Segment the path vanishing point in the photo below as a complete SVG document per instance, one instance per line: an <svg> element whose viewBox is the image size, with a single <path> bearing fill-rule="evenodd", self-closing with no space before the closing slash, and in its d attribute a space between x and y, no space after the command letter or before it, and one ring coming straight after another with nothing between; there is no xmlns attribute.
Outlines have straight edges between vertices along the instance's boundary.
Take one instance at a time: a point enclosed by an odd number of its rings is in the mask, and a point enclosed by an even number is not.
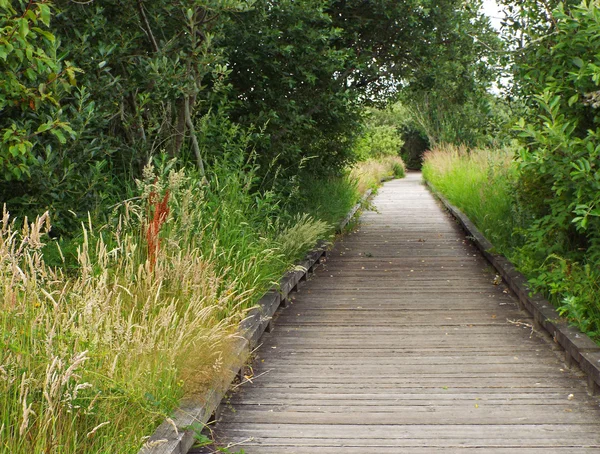
<svg viewBox="0 0 600 454"><path fill-rule="evenodd" d="M530 315L519 311L515 297L495 277L494 271L422 183L420 173L409 173L406 179L387 182L373 200L374 210L363 213L356 231L340 239L314 277L300 287L291 304L278 315L273 332L264 335L253 365L253 379L232 392L213 431L222 445L231 444L231 452L243 451L248 454L279 454L498 453L600 453L600 411L598 400L588 395L582 373L566 368L551 340L532 330ZM214 452L206 449L190 451L196 453Z"/></svg>

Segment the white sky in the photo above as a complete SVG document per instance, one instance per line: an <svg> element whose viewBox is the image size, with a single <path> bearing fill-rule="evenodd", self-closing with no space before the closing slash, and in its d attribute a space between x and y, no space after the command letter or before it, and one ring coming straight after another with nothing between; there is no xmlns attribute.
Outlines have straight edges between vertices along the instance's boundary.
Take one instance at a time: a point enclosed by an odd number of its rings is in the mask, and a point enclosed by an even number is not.
<svg viewBox="0 0 600 454"><path fill-rule="evenodd" d="M500 22L503 16L501 9L494 0L484 0L482 10L491 20L492 25L498 30L500 29Z"/></svg>

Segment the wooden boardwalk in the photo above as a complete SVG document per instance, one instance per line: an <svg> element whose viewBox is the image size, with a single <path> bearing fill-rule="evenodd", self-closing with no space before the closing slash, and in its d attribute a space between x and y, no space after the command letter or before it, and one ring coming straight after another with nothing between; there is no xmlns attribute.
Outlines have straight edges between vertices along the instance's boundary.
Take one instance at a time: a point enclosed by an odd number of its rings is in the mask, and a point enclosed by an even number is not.
<svg viewBox="0 0 600 454"><path fill-rule="evenodd" d="M232 453L242 449L249 454L455 453L460 452L511 453L600 453L600 411L597 400L587 395L585 382L578 372L566 369L551 341L531 330L531 319L517 308L515 300L502 283L495 285L493 270L420 182L420 174L414 173L403 179L386 183L374 200L377 211L363 213L358 231L343 238L335 246L326 265L298 291L292 304L281 313L271 334L266 334L253 366L254 380L241 386L232 395L213 431L224 446L233 442Z"/></svg>

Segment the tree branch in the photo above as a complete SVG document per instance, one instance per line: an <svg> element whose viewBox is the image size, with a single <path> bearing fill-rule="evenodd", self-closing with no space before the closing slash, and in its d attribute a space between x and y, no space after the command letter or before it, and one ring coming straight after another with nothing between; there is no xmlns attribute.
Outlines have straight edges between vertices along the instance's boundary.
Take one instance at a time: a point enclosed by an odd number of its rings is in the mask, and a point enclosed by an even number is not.
<svg viewBox="0 0 600 454"><path fill-rule="evenodd" d="M197 139L195 129L190 113L190 96L185 96L184 102L185 110L185 120L191 136L192 144L196 157L199 170L202 178L206 177L205 176L205 171L200 149Z"/></svg>
<svg viewBox="0 0 600 454"><path fill-rule="evenodd" d="M149 22L143 6L143 0L137 0L137 4L138 10L140 14L141 19L144 25L144 30L147 36L151 43L153 49L155 53L159 53L159 47L153 33Z"/></svg>

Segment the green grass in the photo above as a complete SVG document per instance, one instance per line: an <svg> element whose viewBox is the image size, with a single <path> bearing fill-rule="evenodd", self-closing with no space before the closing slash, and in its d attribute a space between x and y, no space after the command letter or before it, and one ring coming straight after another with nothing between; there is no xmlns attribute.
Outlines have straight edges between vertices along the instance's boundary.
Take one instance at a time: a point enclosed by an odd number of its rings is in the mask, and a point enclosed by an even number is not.
<svg viewBox="0 0 600 454"><path fill-rule="evenodd" d="M308 213L313 217L329 224L331 233L335 232L335 227L342 220L368 189L377 189L380 185L383 178L401 178L405 176L405 166L400 157L385 156L356 163L348 172L341 176L323 179L313 178L306 178L303 182L296 203L292 205L292 211Z"/></svg>
<svg viewBox="0 0 600 454"><path fill-rule="evenodd" d="M349 177L357 182L357 186L360 194L362 194L368 189L376 189L380 184L382 179L393 178L401 178L405 176L405 164L399 156L380 156L364 161L358 162L352 169Z"/></svg>
<svg viewBox="0 0 600 454"><path fill-rule="evenodd" d="M327 223L330 227L330 233L334 233L337 224L360 199L360 194L357 187L357 182L350 178L347 174L339 177L331 177L324 179L312 178L308 178L303 181L302 187L297 201L293 206L294 211L310 213L310 215Z"/></svg>
<svg viewBox="0 0 600 454"><path fill-rule="evenodd" d="M4 295L0 307L0 452L15 454L34 452L55 453L135 453L143 443L143 437L168 415L184 395L200 394L219 378L228 359L229 341L245 311L311 246L329 230L327 224L304 215L278 221L279 202L269 195L252 194L253 171L221 165L212 169L213 179L207 184L184 172L157 172L149 168L139 188L140 198L118 205L108 225L92 229L87 221L79 237L62 251L56 241L49 247L47 215L19 232L6 214L0 228L0 287ZM151 246L149 227L164 208L169 208L154 235L155 250ZM66 268L54 266L63 261Z"/></svg>
<svg viewBox="0 0 600 454"><path fill-rule="evenodd" d="M473 150L447 145L427 152L424 158L423 177L447 198L453 204L461 209L478 227L500 252L507 253L514 247L515 240L513 233L516 226L513 210L514 202L516 172L512 164L512 153L508 150Z"/></svg>
<svg viewBox="0 0 600 454"><path fill-rule="evenodd" d="M518 203L518 172L512 161L512 154L506 150L471 150L445 145L426 153L423 169L423 176L453 204L462 210L477 226L492 243L497 251L509 258L529 280L532 290L542 294L553 303L561 315L600 344L600 260L584 250L570 246L566 241L551 241L535 217Z"/></svg>

